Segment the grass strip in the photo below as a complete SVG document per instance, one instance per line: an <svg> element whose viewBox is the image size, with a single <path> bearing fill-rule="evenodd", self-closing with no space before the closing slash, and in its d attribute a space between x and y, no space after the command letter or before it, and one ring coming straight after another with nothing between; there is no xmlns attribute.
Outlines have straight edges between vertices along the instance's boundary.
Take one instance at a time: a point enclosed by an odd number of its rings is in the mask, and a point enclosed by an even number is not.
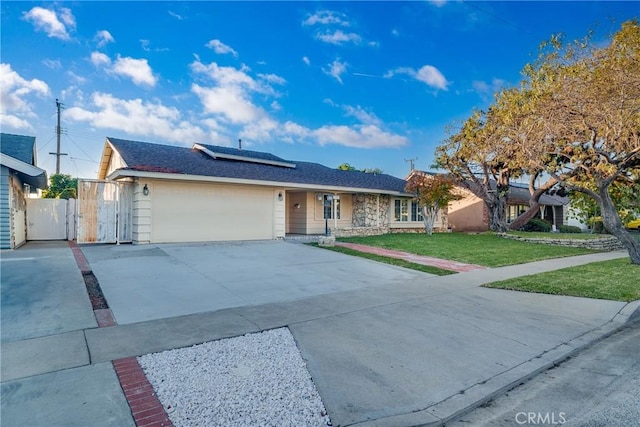
<svg viewBox="0 0 640 427"><path fill-rule="evenodd" d="M640 299L640 283L638 279L640 275L640 266L631 264L629 257L599 262L542 273L495 282L483 285L484 287L528 292L581 297L629 302Z"/></svg>
<svg viewBox="0 0 640 427"><path fill-rule="evenodd" d="M456 274L456 272L431 266L413 263L404 260L366 253L358 251L348 248L335 246L331 247L323 246L322 248L345 254L368 259L375 261L423 272L440 276ZM313 246L320 247L317 243L309 243Z"/></svg>

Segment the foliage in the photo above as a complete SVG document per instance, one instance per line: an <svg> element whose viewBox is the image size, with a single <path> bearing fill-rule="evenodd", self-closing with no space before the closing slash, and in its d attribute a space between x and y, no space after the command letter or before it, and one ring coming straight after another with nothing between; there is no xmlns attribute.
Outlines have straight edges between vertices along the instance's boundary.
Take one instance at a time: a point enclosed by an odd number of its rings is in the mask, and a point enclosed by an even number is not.
<svg viewBox="0 0 640 427"><path fill-rule="evenodd" d="M507 230L506 213L506 200L509 189L509 180L518 176L520 169L512 161L515 157L512 149L499 137L493 124L494 110L488 112L476 111L465 121L457 132L449 131L449 135L446 141L436 148L435 166L447 170L460 186L465 188L484 201L489 213L489 228L494 231L503 232Z"/></svg>
<svg viewBox="0 0 640 427"><path fill-rule="evenodd" d="M476 234L454 233L436 233L429 237L419 233L407 233L389 234L377 236L340 238L337 240L374 246L416 254L491 267L495 267L518 264L553 258L593 253L594 251L587 249L537 244L502 238L491 232Z"/></svg>
<svg viewBox="0 0 640 427"><path fill-rule="evenodd" d="M415 199L421 207L423 211L423 218L427 235L432 235L434 224L440 211L448 206L450 202L461 199L461 195L455 191L456 187L454 180L448 176L439 174L433 175L418 171L413 171L408 180L405 189L409 193L415 194Z"/></svg>
<svg viewBox="0 0 640 427"><path fill-rule="evenodd" d="M606 261L593 263L564 269L516 278L484 285L483 286L491 288L507 289L520 291L603 299L628 302L640 299L640 288L636 285L640 267L631 265L628 257Z"/></svg>
<svg viewBox="0 0 640 427"><path fill-rule="evenodd" d="M634 183L630 185L628 182L613 182L609 189L609 193L614 203L617 212L623 223L627 222L640 214L640 183ZM579 220L583 223L591 226L594 218L601 217L601 212L599 204L589 195L578 191L572 191L569 195L571 204L570 211L571 216Z"/></svg>
<svg viewBox="0 0 640 427"><path fill-rule="evenodd" d="M525 80L517 87L502 91L488 112L477 112L470 118L436 150L436 164L448 170L484 201L491 215L490 229L504 231L502 192L508 188L508 179L523 175L551 177L540 188L530 187L529 215L533 215L541 193L558 186L570 191L583 193L595 200L599 206L604 227L619 239L627 249L634 264L640 264L640 246L624 228L611 189L617 183L625 187L638 184L640 177L640 25L635 19L624 23L606 47L591 41L590 37L566 44L557 35L542 45L539 57L523 69ZM496 195L491 194L490 179L496 182Z"/></svg>
<svg viewBox="0 0 640 427"><path fill-rule="evenodd" d="M379 168L368 168L358 169L348 163L341 163L337 168L338 170L351 171L358 171L366 173L377 174L382 174L383 170Z"/></svg>
<svg viewBox="0 0 640 427"><path fill-rule="evenodd" d="M533 232L550 232L552 228L549 223L541 219L537 218L533 218L526 223L521 229L522 231Z"/></svg>
<svg viewBox="0 0 640 427"><path fill-rule="evenodd" d="M77 194L78 182L77 178L73 178L69 175L65 174L51 174L49 181L49 188L42 191L42 198L60 198L64 199L77 198Z"/></svg>
<svg viewBox="0 0 640 427"><path fill-rule="evenodd" d="M579 234L583 233L581 228L577 226L565 225L564 224L559 226L559 232L564 233L572 233Z"/></svg>

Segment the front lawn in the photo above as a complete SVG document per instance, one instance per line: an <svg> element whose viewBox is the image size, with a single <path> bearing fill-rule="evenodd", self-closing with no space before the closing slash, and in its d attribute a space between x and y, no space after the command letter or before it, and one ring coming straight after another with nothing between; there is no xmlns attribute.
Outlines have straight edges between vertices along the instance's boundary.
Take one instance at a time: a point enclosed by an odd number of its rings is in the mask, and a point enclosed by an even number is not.
<svg viewBox="0 0 640 427"><path fill-rule="evenodd" d="M498 237L493 233L488 232L479 234L455 233L435 233L430 236L422 233L414 234L389 234L377 236L338 238L339 241L355 243L397 250L415 254L451 260L490 267L495 267L518 264L547 259L593 253L593 250L530 243Z"/></svg>
<svg viewBox="0 0 640 427"><path fill-rule="evenodd" d="M629 302L640 299L640 283L638 279L640 275L640 266L630 264L629 258L622 258L613 260L593 263L574 267L501 281L483 285L485 287L530 292L573 296Z"/></svg>

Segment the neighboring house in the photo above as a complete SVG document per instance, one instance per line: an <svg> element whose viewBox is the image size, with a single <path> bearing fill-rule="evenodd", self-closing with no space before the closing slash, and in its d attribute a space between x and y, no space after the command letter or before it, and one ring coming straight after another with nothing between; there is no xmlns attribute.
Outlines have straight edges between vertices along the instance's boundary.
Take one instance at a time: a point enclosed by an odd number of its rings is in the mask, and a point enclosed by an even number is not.
<svg viewBox="0 0 640 427"><path fill-rule="evenodd" d="M47 188L47 178L46 171L36 166L36 156L35 137L0 133L0 162L1 166L0 179L0 249L12 249L18 247L26 241L26 195L38 189Z"/></svg>
<svg viewBox="0 0 640 427"><path fill-rule="evenodd" d="M464 196L461 200L450 203L448 213L448 221L453 231L489 231L489 214L486 206L482 199L465 189L459 189ZM545 220L557 228L564 224L569 198L563 196L543 194L539 201L541 205L540 210L536 216ZM530 196L528 186L523 184L511 183L507 197L507 223L511 223L523 212L528 209Z"/></svg>
<svg viewBox="0 0 640 427"><path fill-rule="evenodd" d="M424 231L424 226L411 195L404 191L405 181L390 175L338 170L315 163L286 160L268 153L195 143L191 148L163 145L107 137L97 178L133 183L132 222L132 239L134 243L180 242L271 239L284 238L286 234L305 235L324 234L327 228L336 236L380 234L403 231Z"/></svg>

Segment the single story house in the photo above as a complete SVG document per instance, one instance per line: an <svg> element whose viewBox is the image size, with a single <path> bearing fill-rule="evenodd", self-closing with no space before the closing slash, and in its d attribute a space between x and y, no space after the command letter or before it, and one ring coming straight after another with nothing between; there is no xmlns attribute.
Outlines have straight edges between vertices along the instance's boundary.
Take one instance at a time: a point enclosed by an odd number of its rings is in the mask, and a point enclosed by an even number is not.
<svg viewBox="0 0 640 427"><path fill-rule="evenodd" d="M448 213L448 221L453 231L461 231L465 232L489 230L489 214L486 206L482 199L465 189L460 189L464 197L460 200L450 203ZM566 222L569 199L565 196L543 194L539 201L541 205L540 210L535 216L541 218L558 228ZM507 223L511 223L523 212L528 209L530 196L528 186L523 184L511 183L507 197Z"/></svg>
<svg viewBox="0 0 640 427"><path fill-rule="evenodd" d="M33 192L37 189L47 189L47 176L46 171L36 166L36 152L35 137L0 133L0 249L11 249L16 248L26 242L26 195Z"/></svg>
<svg viewBox="0 0 640 427"><path fill-rule="evenodd" d="M315 235L329 232L337 236L381 234L392 232L424 231L424 225L412 195L405 192L405 181L390 175L338 170L315 163L286 160L269 153L196 143L190 148L119 139L110 137L106 139L97 179L132 183L132 241L139 244L148 243L275 239L291 235Z"/></svg>

